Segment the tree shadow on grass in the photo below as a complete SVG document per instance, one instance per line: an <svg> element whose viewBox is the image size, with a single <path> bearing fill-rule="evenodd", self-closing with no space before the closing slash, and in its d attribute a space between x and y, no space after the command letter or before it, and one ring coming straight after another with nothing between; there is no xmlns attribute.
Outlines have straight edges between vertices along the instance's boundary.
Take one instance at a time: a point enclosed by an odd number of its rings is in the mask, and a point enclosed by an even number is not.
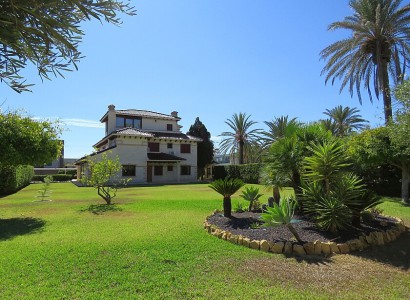
<svg viewBox="0 0 410 300"><path fill-rule="evenodd" d="M35 233L40 231L44 227L46 222L44 220L37 218L33 218L27 217L25 218L18 218L4 219L0 219L0 240L6 240L14 238L15 236Z"/></svg>
<svg viewBox="0 0 410 300"><path fill-rule="evenodd" d="M362 252L353 252L350 254L363 258L372 260L378 262L396 267L406 271L410 269L410 231L407 229L397 240L388 244L384 246L377 246L369 248Z"/></svg>
<svg viewBox="0 0 410 300"><path fill-rule="evenodd" d="M101 215L107 212L114 211L122 211L122 208L119 207L114 204L109 205L105 204L93 204L84 209L81 210L81 212L90 212L96 215Z"/></svg>

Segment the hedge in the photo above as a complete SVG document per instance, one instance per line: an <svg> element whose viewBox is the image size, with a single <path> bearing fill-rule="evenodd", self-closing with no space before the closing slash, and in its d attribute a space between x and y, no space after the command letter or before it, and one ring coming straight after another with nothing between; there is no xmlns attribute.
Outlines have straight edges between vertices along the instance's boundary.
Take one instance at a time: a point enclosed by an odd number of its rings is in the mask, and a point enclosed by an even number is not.
<svg viewBox="0 0 410 300"><path fill-rule="evenodd" d="M34 170L33 166L25 165L20 165L16 166L0 166L0 194L8 194L13 193L21 189L29 184L31 179L34 174Z"/></svg>
<svg viewBox="0 0 410 300"><path fill-rule="evenodd" d="M44 182L44 178L47 176L52 176L52 181L55 182L62 182L69 181L73 179L73 175L69 174L55 174L51 175L34 175L31 180L34 181L39 181Z"/></svg>
<svg viewBox="0 0 410 300"><path fill-rule="evenodd" d="M214 166L213 171L214 180L227 178L235 178L242 179L246 183L252 183L256 184L259 183L260 171L262 167L262 164L246 164L242 165L232 165L218 166Z"/></svg>

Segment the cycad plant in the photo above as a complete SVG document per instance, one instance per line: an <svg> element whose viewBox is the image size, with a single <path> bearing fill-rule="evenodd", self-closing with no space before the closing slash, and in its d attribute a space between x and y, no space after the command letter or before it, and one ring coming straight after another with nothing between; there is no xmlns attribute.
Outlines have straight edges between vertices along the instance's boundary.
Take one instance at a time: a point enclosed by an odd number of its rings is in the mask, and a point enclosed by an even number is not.
<svg viewBox="0 0 410 300"><path fill-rule="evenodd" d="M241 197L245 200L250 202L248 209L248 211L251 211L254 204L263 194L260 194L259 192L259 188L252 186L248 187L245 187L245 189L240 196Z"/></svg>
<svg viewBox="0 0 410 300"><path fill-rule="evenodd" d="M296 203L293 199L289 198L284 198L279 201L279 204L275 203L274 202L273 207L267 207L265 212L261 214L261 220L264 222L263 227L273 227L283 225L285 225L293 235L299 243L303 243L299 235L295 229L292 224L298 222L298 220L293 219L294 212Z"/></svg>
<svg viewBox="0 0 410 300"><path fill-rule="evenodd" d="M231 196L235 193L244 185L243 181L239 179L226 178L224 179L220 179L216 180L209 185L209 187L213 189L215 191L223 196L223 204L224 216L228 218L232 218L232 209Z"/></svg>

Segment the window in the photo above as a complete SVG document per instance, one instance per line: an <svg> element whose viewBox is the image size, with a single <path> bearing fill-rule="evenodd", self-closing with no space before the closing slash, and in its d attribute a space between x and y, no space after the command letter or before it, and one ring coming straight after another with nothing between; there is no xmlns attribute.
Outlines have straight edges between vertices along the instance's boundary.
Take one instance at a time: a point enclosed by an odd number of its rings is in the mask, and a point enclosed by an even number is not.
<svg viewBox="0 0 410 300"><path fill-rule="evenodd" d="M116 128L119 129L123 128L128 127L139 129L141 129L142 125L142 118L130 117L117 116L116 119Z"/></svg>
<svg viewBox="0 0 410 300"><path fill-rule="evenodd" d="M159 143L148 142L149 153L150 152L159 152Z"/></svg>
<svg viewBox="0 0 410 300"><path fill-rule="evenodd" d="M157 176L162 176L163 174L163 166L154 166L154 175Z"/></svg>
<svg viewBox="0 0 410 300"><path fill-rule="evenodd" d="M191 175L191 166L181 166L181 175Z"/></svg>
<svg viewBox="0 0 410 300"><path fill-rule="evenodd" d="M122 175L123 177L130 176L136 176L136 166L134 165L122 165Z"/></svg>
<svg viewBox="0 0 410 300"><path fill-rule="evenodd" d="M173 170L173 166L172 165L168 165L167 167L167 171L170 172L174 171Z"/></svg>
<svg viewBox="0 0 410 300"><path fill-rule="evenodd" d="M181 153L191 153L191 145L189 144L181 144Z"/></svg>
<svg viewBox="0 0 410 300"><path fill-rule="evenodd" d="M167 124L167 131L172 131L173 129L173 125L171 124Z"/></svg>
<svg viewBox="0 0 410 300"><path fill-rule="evenodd" d="M167 143L167 147L168 149L172 149L173 148L173 144L171 143Z"/></svg>

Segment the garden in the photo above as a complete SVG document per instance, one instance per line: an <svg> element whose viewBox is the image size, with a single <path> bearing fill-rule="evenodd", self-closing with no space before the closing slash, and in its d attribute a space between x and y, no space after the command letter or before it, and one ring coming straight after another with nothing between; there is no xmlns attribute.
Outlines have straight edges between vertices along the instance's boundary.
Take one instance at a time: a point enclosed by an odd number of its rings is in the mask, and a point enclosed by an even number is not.
<svg viewBox="0 0 410 300"><path fill-rule="evenodd" d="M120 189L113 205L106 205L92 188L80 188L70 183L51 183L49 188L52 192L49 201L39 201L37 196L42 184L32 184L14 194L0 199L0 221L2 230L0 234L1 265L0 274L0 291L4 299L17 298L31 299L39 297L81 299L109 298L134 299L263 299L270 297L277 299L327 299L331 297L342 299L403 299L407 297L410 283L409 262L409 250L410 234L406 232L390 244L342 255L297 257L257 251L230 243L207 234L203 227L203 222L215 209L222 210L222 198L205 184L131 187ZM400 203L400 198L383 198L383 203L378 206L385 214L402 218L406 224L410 225L410 208ZM264 186L248 184L232 196L233 207L239 204L246 208L250 203L239 196L245 188L255 187L265 194L258 199L265 204L271 191L266 191ZM293 193L288 189L283 189L281 194Z"/></svg>

